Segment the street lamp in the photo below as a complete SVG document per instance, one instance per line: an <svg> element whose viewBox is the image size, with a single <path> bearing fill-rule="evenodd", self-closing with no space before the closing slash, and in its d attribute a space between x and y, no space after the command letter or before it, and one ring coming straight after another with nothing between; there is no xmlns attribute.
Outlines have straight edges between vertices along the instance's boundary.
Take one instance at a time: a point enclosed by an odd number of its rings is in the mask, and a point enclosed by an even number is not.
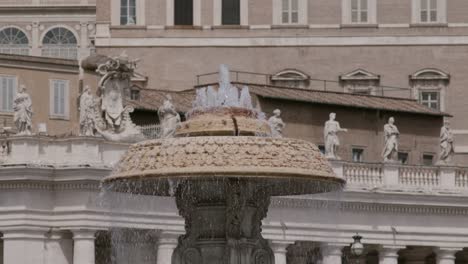
<svg viewBox="0 0 468 264"><path fill-rule="evenodd" d="M363 254L364 250L364 246L361 242L362 236L361 236L358 234L357 234L352 237L354 241L351 246L351 252L353 256L359 257Z"/></svg>

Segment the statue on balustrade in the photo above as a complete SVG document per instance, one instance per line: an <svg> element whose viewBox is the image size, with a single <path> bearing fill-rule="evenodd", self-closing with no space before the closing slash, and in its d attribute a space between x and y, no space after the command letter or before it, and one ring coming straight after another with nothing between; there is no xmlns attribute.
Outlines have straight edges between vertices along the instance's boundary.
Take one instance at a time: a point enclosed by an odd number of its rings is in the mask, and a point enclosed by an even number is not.
<svg viewBox="0 0 468 264"><path fill-rule="evenodd" d="M384 133L385 143L384 148L382 152L382 157L384 158L384 162L397 162L398 157L398 153L399 137L400 133L396 125L394 124L395 120L393 117L390 117L387 124L384 127Z"/></svg>
<svg viewBox="0 0 468 264"><path fill-rule="evenodd" d="M108 140L115 141L136 142L144 139L140 128L132 122L130 115L134 110L132 106L126 104L125 98L129 96L130 86L137 60L129 60L127 54L123 53L118 57L111 58L105 57L105 62L96 65L96 72L102 75L98 85L99 107L94 123L96 131ZM92 56L82 63L85 69L94 67Z"/></svg>
<svg viewBox="0 0 468 264"><path fill-rule="evenodd" d="M31 135L32 127L32 117L33 113L32 106L32 101L28 93L26 93L26 87L22 84L20 87L20 91L15 97L13 106L14 112L14 122L16 126L17 130L17 135Z"/></svg>
<svg viewBox="0 0 468 264"><path fill-rule="evenodd" d="M285 126L285 124L280 116L281 115L281 111L279 109L275 109L273 112L273 116L269 118L268 122L271 128L272 133L272 137L276 137L279 138L283 137L282 132Z"/></svg>
<svg viewBox="0 0 468 264"><path fill-rule="evenodd" d="M80 103L79 107L80 115L80 136L94 136L95 134L94 129L95 131L95 117L96 115L95 100L92 94L91 95L91 90L89 86L85 86L85 88L80 98Z"/></svg>
<svg viewBox="0 0 468 264"><path fill-rule="evenodd" d="M452 164L452 160L454 153L454 138L452 132L450 128L450 124L448 120L445 120L444 123L443 127L441 128L440 137L440 146L439 165L448 165Z"/></svg>
<svg viewBox="0 0 468 264"><path fill-rule="evenodd" d="M335 120L336 118L336 113L330 113L329 118L329 120L325 122L324 129L325 154L326 157L330 159L340 159L337 153L340 143L338 136L339 131L340 132L347 132L348 130L340 127L340 123Z"/></svg>
<svg viewBox="0 0 468 264"><path fill-rule="evenodd" d="M166 99L164 101L162 106L158 110L158 116L160 121L161 127L160 138L169 138L174 136L175 132L181 121L180 115L179 114L172 103L172 98L170 95L166 95Z"/></svg>

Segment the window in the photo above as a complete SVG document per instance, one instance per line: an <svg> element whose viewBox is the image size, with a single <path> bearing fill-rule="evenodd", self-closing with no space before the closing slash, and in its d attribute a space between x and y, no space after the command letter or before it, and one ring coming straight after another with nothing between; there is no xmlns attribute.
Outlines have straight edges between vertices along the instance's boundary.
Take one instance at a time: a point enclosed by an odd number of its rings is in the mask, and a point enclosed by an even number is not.
<svg viewBox="0 0 468 264"><path fill-rule="evenodd" d="M9 27L4 29L0 31L0 53L13 54L25 55L29 55L29 42L27 37L25 33L18 29L13 27Z"/></svg>
<svg viewBox="0 0 468 264"><path fill-rule="evenodd" d="M447 11L446 2L447 0L412 0L412 23L446 23L446 9Z"/></svg>
<svg viewBox="0 0 468 264"><path fill-rule="evenodd" d="M424 166L432 166L433 164L434 159L434 155L432 154L423 154L422 162Z"/></svg>
<svg viewBox="0 0 468 264"><path fill-rule="evenodd" d="M363 160L364 149L360 148L353 148L352 151L352 161L355 162L362 162Z"/></svg>
<svg viewBox="0 0 468 264"><path fill-rule="evenodd" d="M430 92L426 91L421 91L420 96L420 103L430 108L436 109L439 110L439 92L437 91Z"/></svg>
<svg viewBox="0 0 468 264"><path fill-rule="evenodd" d="M135 25L136 23L136 0L121 0L120 11L120 24L123 25Z"/></svg>
<svg viewBox="0 0 468 264"><path fill-rule="evenodd" d="M418 100L422 104L430 108L443 111L445 110L445 96L448 86L450 79L450 75L440 70L430 68L421 70L411 75L410 76L410 83L413 90L414 98Z"/></svg>
<svg viewBox="0 0 468 264"><path fill-rule="evenodd" d="M61 27L57 27L50 30L46 33L43 39L42 55L46 57L50 57L70 59L77 59L77 40L74 34L69 30L65 28Z"/></svg>
<svg viewBox="0 0 468 264"><path fill-rule="evenodd" d="M139 101L140 99L140 91L138 90L133 89L132 91L131 89L130 98L132 100L134 100Z"/></svg>
<svg viewBox="0 0 468 264"><path fill-rule="evenodd" d="M16 93L17 88L16 87L17 84L16 77L12 76L0 76L0 111L3 112L13 112L13 103Z"/></svg>
<svg viewBox="0 0 468 264"><path fill-rule="evenodd" d="M437 0L420 0L420 22L436 22L438 21L437 16L438 9L437 8Z"/></svg>
<svg viewBox="0 0 468 264"><path fill-rule="evenodd" d="M283 24L297 24L299 21L299 5L298 0L282 0L282 12L281 16L282 20L281 20Z"/></svg>
<svg viewBox="0 0 468 264"><path fill-rule="evenodd" d="M193 25L193 0L175 0L174 7L174 24L177 25Z"/></svg>
<svg viewBox="0 0 468 264"><path fill-rule="evenodd" d="M318 145L319 150L324 156L325 152L325 146L323 145Z"/></svg>
<svg viewBox="0 0 468 264"><path fill-rule="evenodd" d="M69 89L69 81L65 80L51 80L50 85L51 83L50 92L50 115L54 117L67 118L69 113L68 105L69 97L68 99Z"/></svg>
<svg viewBox="0 0 468 264"><path fill-rule="evenodd" d="M368 0L351 0L351 22L354 23L367 23L368 21Z"/></svg>
<svg viewBox="0 0 468 264"><path fill-rule="evenodd" d="M398 152L398 162L399 160L401 164L408 164L409 160L409 154L406 152Z"/></svg>
<svg viewBox="0 0 468 264"><path fill-rule="evenodd" d="M240 0L222 0L222 24L225 25L240 25Z"/></svg>

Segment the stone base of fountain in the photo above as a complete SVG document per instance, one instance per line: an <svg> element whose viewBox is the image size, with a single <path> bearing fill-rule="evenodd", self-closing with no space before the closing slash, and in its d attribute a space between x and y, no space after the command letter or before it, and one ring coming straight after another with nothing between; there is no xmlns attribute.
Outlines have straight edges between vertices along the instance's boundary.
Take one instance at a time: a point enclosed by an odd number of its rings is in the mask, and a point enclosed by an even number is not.
<svg viewBox="0 0 468 264"><path fill-rule="evenodd" d="M261 236L261 220L266 217L271 197L265 192L257 190L256 183L244 179L230 178L218 181L210 180L187 181L177 186L176 193L176 202L180 214L185 220L186 235L180 238L172 259L172 264L236 264L240 263L247 264L274 264L274 255L266 240Z"/></svg>

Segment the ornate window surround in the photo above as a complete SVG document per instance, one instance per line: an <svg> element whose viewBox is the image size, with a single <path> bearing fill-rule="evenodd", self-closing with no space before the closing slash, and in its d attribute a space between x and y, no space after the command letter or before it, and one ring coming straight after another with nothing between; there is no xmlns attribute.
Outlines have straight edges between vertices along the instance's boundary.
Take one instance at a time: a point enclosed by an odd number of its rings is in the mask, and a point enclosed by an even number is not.
<svg viewBox="0 0 468 264"><path fill-rule="evenodd" d="M272 0L273 6L273 25L307 25L308 23L308 0L297 0L298 2L298 19L297 23L283 23L282 18L282 1L284 0Z"/></svg>
<svg viewBox="0 0 468 264"><path fill-rule="evenodd" d="M344 92L361 93L373 95L377 95L377 88L380 84L380 75L375 74L370 72L363 69L358 69L342 75L339 78L340 84L342 85Z"/></svg>
<svg viewBox="0 0 468 264"><path fill-rule="evenodd" d="M432 22L430 21L421 21L421 1L423 0L412 0L412 23L415 24L443 24L447 23L447 5L446 0L436 0L437 2L437 21Z"/></svg>
<svg viewBox="0 0 468 264"><path fill-rule="evenodd" d="M432 68L426 68L421 70L420 70L409 76L410 82L411 87L413 91L413 96L415 100L421 101L420 95L422 91L433 92L439 92L439 110L444 111L446 110L445 99L447 90L450 80L450 75L440 70Z"/></svg>
<svg viewBox="0 0 468 264"><path fill-rule="evenodd" d="M377 5L376 0L367 0L367 10L368 14L367 15L367 22L352 22L352 19L351 0L342 0L342 24L347 25L372 25L377 24Z"/></svg>
<svg viewBox="0 0 468 264"><path fill-rule="evenodd" d="M27 40L23 43L16 43L18 42L11 43L5 44L7 43L1 44L0 45L0 49L3 53L16 54L25 55L29 55L30 51L30 38L26 32L22 29L20 27L14 26L7 26L0 28L0 37L5 36L7 35L2 32L6 32L7 29L17 30L18 34L22 34L24 35L23 39Z"/></svg>
<svg viewBox="0 0 468 264"><path fill-rule="evenodd" d="M293 87L307 88L309 86L309 82L310 76L303 72L299 70L295 69L284 69L271 76L270 81L275 85Z"/></svg>
<svg viewBox="0 0 468 264"><path fill-rule="evenodd" d="M40 45L42 52L42 56L49 57L61 58L70 59L77 59L78 55L78 50L80 41L77 32L72 28L66 25L58 25L45 29L40 38ZM50 44L45 43L46 37L50 31L51 32L56 29L64 29L70 32L76 43L67 44L63 44L63 46ZM60 54L56 56L51 55L55 48ZM65 51L68 55L66 56L62 56Z"/></svg>

